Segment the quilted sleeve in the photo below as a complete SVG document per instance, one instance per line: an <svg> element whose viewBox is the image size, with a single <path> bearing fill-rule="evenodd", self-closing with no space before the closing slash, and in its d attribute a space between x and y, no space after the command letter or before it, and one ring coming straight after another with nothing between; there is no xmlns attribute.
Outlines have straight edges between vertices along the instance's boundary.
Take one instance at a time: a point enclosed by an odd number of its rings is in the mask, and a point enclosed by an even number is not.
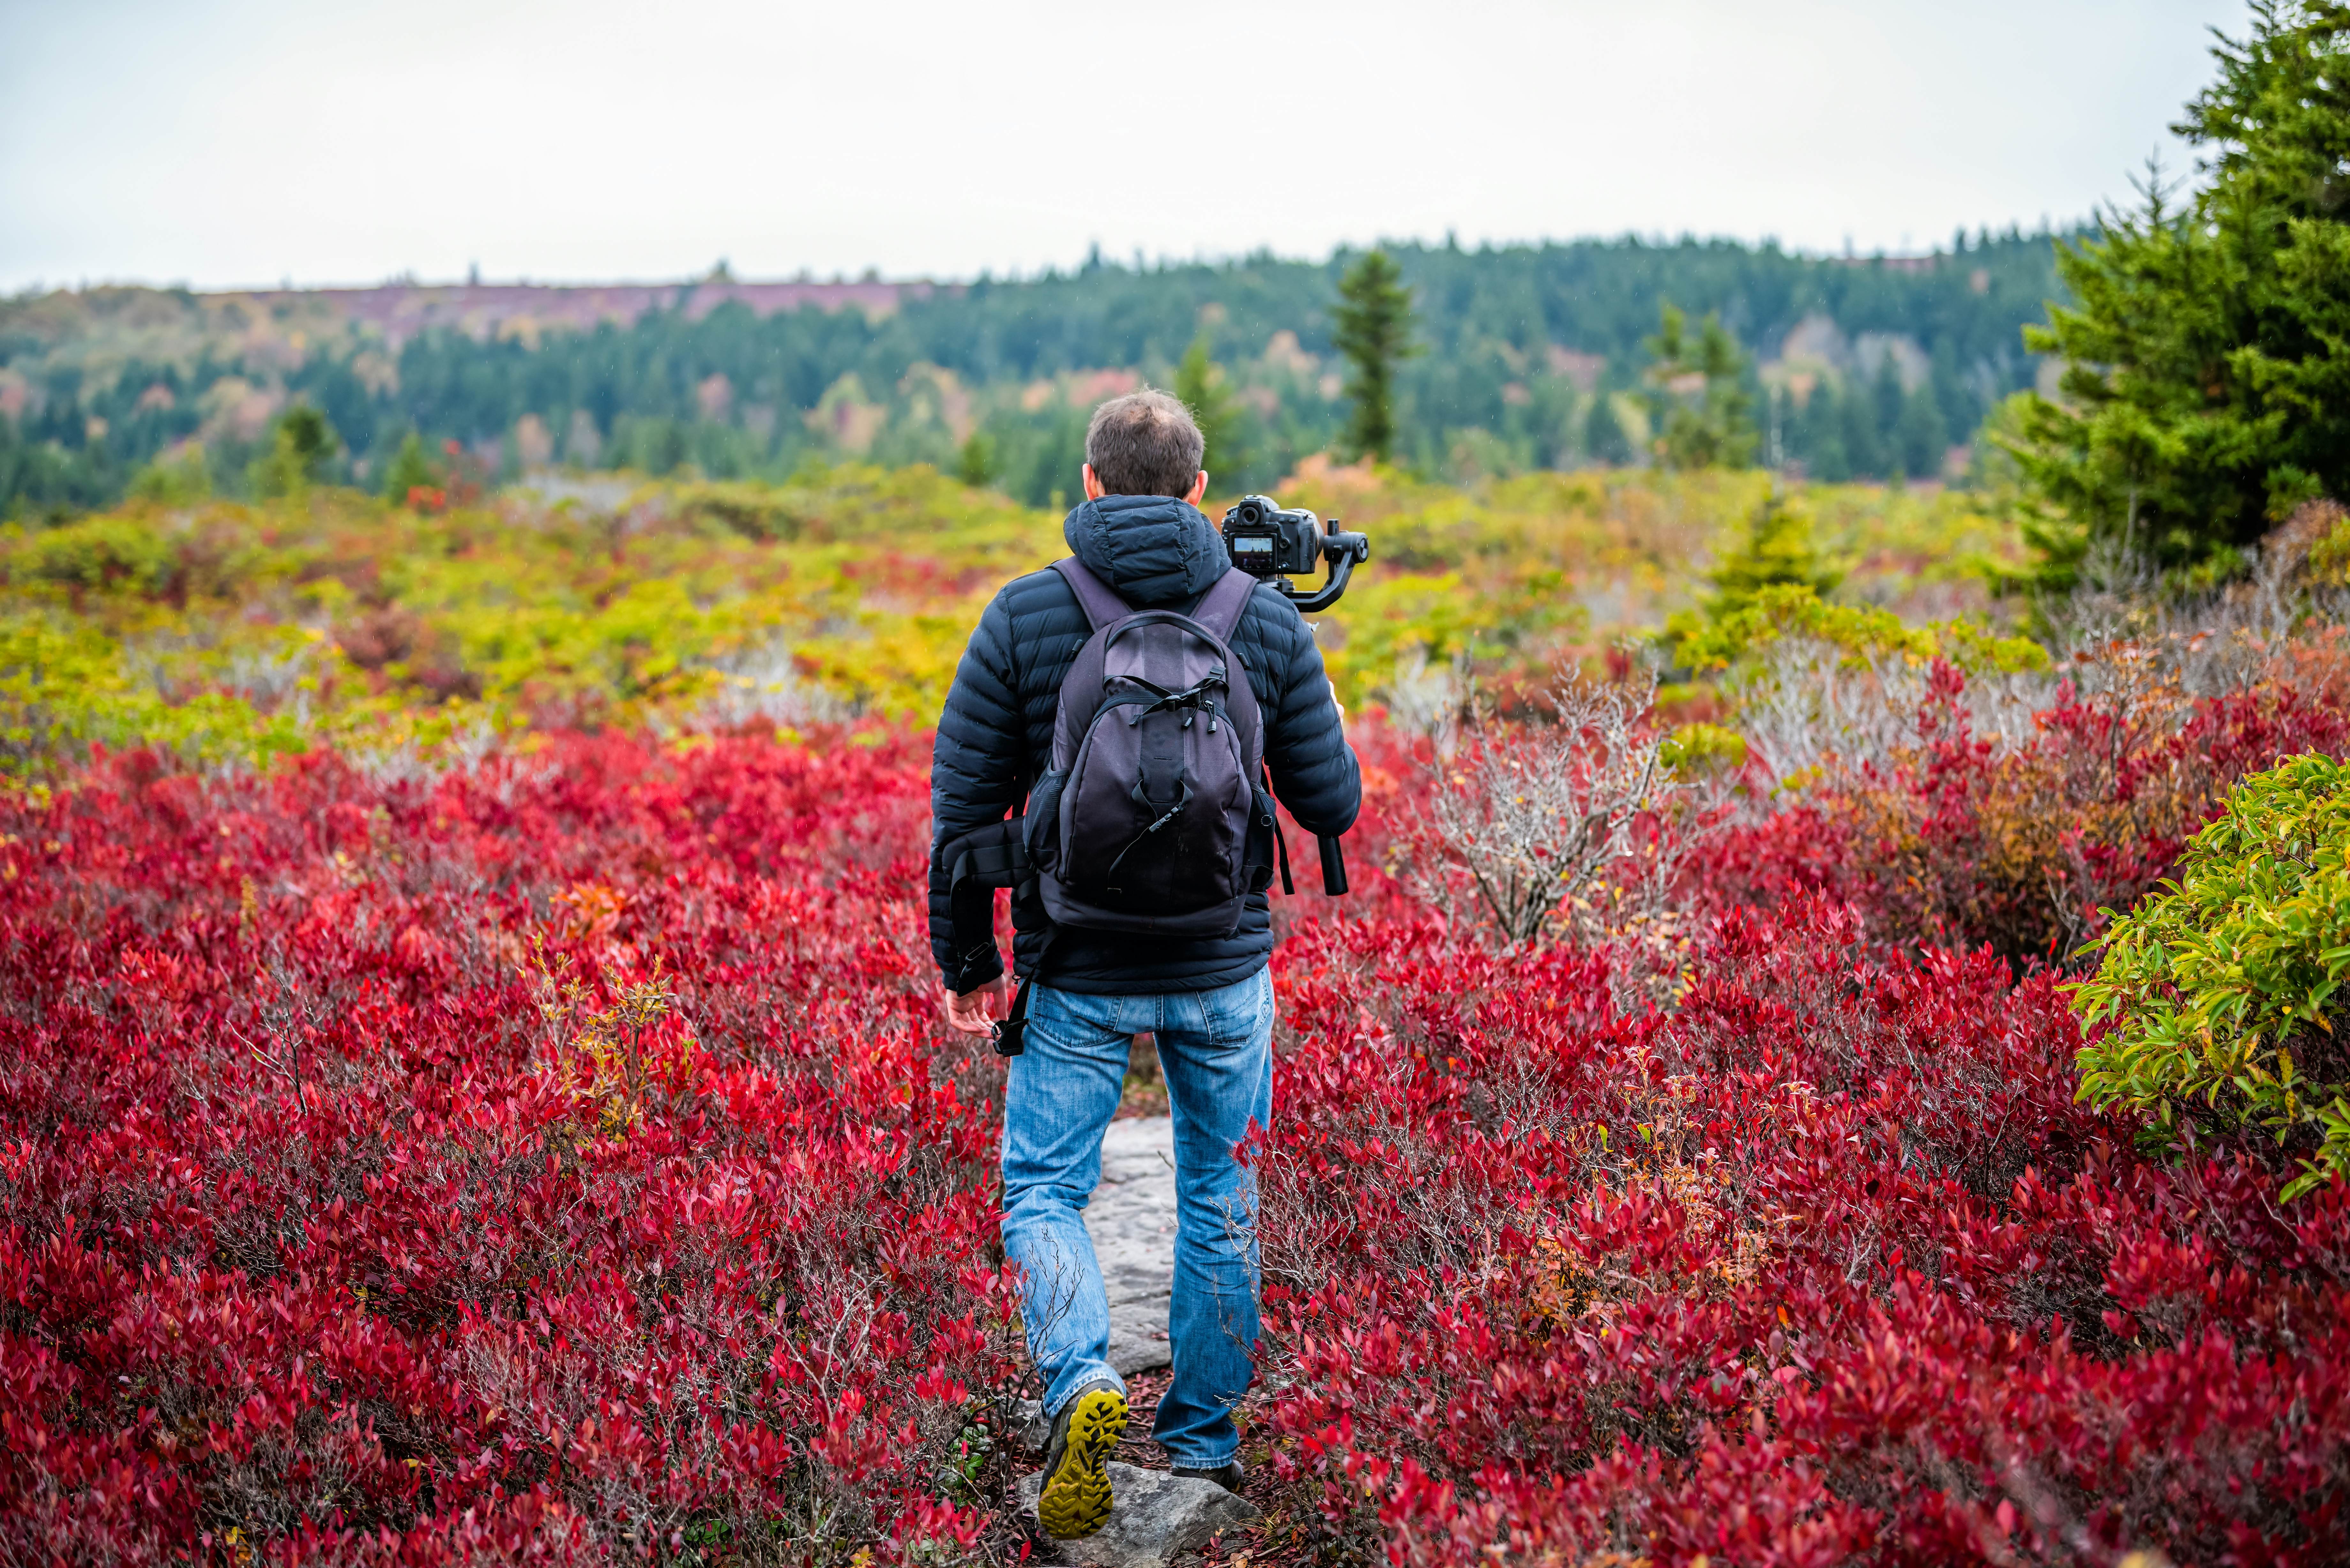
<svg viewBox="0 0 2350 1568"><path fill-rule="evenodd" d="M1265 752L1276 797L1303 827L1319 836L1336 836L1351 826L1361 806L1361 783L1357 760L1345 738L1336 700L1311 631L1293 607L1280 602L1265 643L1277 684L1276 699L1267 714Z"/></svg>
<svg viewBox="0 0 2350 1568"><path fill-rule="evenodd" d="M1019 800L1024 742L1022 705L1012 658L1013 625L1005 594L999 593L983 613L961 659L936 730L931 774L933 835L928 899L932 950L947 985L958 992L967 992L1000 975L1004 968L991 929L956 933L946 867L940 863L939 847L972 829L1004 818Z"/></svg>

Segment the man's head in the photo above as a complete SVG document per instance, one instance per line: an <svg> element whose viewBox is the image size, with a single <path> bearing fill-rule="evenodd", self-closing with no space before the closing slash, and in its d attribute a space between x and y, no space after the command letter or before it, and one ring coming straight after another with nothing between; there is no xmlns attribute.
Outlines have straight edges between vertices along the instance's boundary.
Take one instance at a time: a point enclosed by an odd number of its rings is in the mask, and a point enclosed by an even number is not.
<svg viewBox="0 0 2350 1568"><path fill-rule="evenodd" d="M1107 494L1167 495L1196 504L1203 497L1208 476L1201 468L1204 452L1203 437L1184 404L1166 393L1147 388L1105 402L1097 410L1089 424L1086 443L1085 486L1089 499Z"/></svg>

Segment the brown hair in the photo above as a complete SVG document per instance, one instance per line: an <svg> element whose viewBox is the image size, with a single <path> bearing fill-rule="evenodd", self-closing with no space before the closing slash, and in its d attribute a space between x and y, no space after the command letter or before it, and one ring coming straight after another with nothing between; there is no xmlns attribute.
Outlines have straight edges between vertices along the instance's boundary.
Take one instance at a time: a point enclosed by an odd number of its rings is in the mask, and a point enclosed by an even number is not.
<svg viewBox="0 0 2350 1568"><path fill-rule="evenodd" d="M1147 388L1107 401L1095 410L1087 433L1086 455L1106 493L1187 496L1198 476L1204 454L1204 439L1185 405L1169 394Z"/></svg>

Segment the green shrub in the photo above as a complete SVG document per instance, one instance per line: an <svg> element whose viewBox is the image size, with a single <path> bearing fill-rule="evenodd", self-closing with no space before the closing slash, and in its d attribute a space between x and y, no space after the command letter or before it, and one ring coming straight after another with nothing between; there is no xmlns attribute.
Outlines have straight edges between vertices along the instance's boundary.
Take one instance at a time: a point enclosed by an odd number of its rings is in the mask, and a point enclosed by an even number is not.
<svg viewBox="0 0 2350 1568"><path fill-rule="evenodd" d="M160 592L175 566L175 554L165 534L144 518L106 514L15 539L0 539L0 571L12 587L141 594Z"/></svg>
<svg viewBox="0 0 2350 1568"><path fill-rule="evenodd" d="M2293 1197L2350 1170L2350 1053L2335 1029L2337 988L2350 961L2350 765L2313 753L2242 781L2219 816L2191 839L2176 881L2114 923L2098 974L2077 990L2074 1005L2085 1023L2111 1025L2080 1052L2081 1097L2102 1107L2123 1106L2153 1116L2166 1128L2183 1116L2272 1130L2280 1142L2316 1147L2284 1195Z"/></svg>
<svg viewBox="0 0 2350 1568"><path fill-rule="evenodd" d="M209 499L213 492L211 477L203 447L191 443L180 449L176 455L166 454L147 464L133 478L129 492L130 498L170 506L190 506Z"/></svg>
<svg viewBox="0 0 2350 1568"><path fill-rule="evenodd" d="M1752 604L1760 592L1774 587L1799 587L1823 597L1833 593L1844 577L1844 568L1818 547L1809 510L1773 493L1748 519L1742 538L1721 557L1708 576L1715 590L1705 604L1709 618L1717 621Z"/></svg>
<svg viewBox="0 0 2350 1568"><path fill-rule="evenodd" d="M1673 730L1659 746L1659 763L1678 775L1692 775L1713 772L1734 773L1744 767L1749 756L1748 742L1738 732L1701 722L1683 724Z"/></svg>
<svg viewBox="0 0 2350 1568"><path fill-rule="evenodd" d="M1664 637L1675 666L1706 675L1730 670L1783 639L1802 637L1835 647L1856 663L1873 657L1898 655L1921 663L1939 657L1970 671L2010 672L2047 668L2046 649L2029 639L2000 636L1985 626L1961 618L1914 628L1890 610L1825 601L1808 584L1779 583L1760 587L1737 606L1705 622L1687 614L1674 617Z"/></svg>

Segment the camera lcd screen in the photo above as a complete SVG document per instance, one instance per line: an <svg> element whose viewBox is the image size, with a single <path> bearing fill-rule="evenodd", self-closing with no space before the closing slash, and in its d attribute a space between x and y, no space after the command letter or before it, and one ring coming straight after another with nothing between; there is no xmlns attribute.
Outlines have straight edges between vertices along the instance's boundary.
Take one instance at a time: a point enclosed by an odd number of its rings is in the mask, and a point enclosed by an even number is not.
<svg viewBox="0 0 2350 1568"><path fill-rule="evenodd" d="M1241 536L1231 540L1231 548L1234 554L1255 554L1269 555L1273 552L1274 542L1270 536Z"/></svg>

